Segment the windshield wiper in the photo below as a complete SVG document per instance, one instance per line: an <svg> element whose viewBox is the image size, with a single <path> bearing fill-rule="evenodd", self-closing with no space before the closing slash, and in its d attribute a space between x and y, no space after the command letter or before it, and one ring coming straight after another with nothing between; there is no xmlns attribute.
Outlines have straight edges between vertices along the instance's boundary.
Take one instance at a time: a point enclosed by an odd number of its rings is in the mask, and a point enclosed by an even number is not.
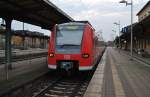
<svg viewBox="0 0 150 97"><path fill-rule="evenodd" d="M63 44L59 46L62 48L65 46L79 46L81 45L73 44Z"/></svg>

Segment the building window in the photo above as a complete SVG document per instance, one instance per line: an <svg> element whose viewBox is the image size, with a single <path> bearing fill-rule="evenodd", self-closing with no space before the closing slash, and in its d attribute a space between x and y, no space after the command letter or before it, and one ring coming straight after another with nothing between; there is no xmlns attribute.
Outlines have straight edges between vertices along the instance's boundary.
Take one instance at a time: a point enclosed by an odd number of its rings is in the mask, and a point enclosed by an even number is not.
<svg viewBox="0 0 150 97"><path fill-rule="evenodd" d="M150 45L150 39L148 39L148 45Z"/></svg>
<svg viewBox="0 0 150 97"><path fill-rule="evenodd" d="M147 47L147 40L144 40L145 44L145 50Z"/></svg>

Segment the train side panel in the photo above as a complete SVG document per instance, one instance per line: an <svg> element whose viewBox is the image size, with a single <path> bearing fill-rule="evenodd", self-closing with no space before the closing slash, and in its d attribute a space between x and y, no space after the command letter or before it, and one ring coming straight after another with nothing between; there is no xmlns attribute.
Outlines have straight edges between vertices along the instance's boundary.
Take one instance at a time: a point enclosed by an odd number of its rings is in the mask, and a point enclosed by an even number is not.
<svg viewBox="0 0 150 97"><path fill-rule="evenodd" d="M89 58L85 59L87 58L83 58L81 59L81 63L79 69L80 70L91 70L93 67L93 63L94 59L93 55L94 51L93 42L93 35L92 37L93 33L93 32L90 26L88 24L85 28L84 35L82 43L82 48L81 53L84 54L89 54Z"/></svg>
<svg viewBox="0 0 150 97"><path fill-rule="evenodd" d="M56 69L56 61L55 56L56 58L55 53L55 39L56 25L53 29L53 31L51 33L51 37L49 43L48 57L48 67L51 69ZM54 54L54 57L50 57L50 54Z"/></svg>

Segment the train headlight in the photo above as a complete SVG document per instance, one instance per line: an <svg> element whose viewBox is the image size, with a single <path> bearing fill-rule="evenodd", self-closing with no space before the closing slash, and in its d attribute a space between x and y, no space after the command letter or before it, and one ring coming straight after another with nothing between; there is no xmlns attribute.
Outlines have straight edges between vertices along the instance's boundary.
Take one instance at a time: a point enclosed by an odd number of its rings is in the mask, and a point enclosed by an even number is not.
<svg viewBox="0 0 150 97"><path fill-rule="evenodd" d="M88 58L89 56L89 54L85 53L86 54L82 54L83 59L84 58Z"/></svg>
<svg viewBox="0 0 150 97"><path fill-rule="evenodd" d="M49 56L50 57L54 57L54 53L50 53Z"/></svg>

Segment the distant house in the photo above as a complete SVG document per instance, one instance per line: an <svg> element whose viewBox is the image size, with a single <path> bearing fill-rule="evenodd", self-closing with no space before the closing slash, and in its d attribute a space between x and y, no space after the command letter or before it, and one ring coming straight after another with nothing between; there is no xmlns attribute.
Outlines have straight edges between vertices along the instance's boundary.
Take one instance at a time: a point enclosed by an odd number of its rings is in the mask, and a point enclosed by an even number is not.
<svg viewBox="0 0 150 97"><path fill-rule="evenodd" d="M38 32L34 32L26 30L15 30L11 32L12 34L11 40L12 48L21 49L36 48L48 48L48 46L49 36L47 36L42 33ZM5 47L5 30L1 29L0 30L0 49L4 49Z"/></svg>
<svg viewBox="0 0 150 97"><path fill-rule="evenodd" d="M0 26L0 49L4 49L5 45L5 35L4 37L5 29L4 31L3 27Z"/></svg>

